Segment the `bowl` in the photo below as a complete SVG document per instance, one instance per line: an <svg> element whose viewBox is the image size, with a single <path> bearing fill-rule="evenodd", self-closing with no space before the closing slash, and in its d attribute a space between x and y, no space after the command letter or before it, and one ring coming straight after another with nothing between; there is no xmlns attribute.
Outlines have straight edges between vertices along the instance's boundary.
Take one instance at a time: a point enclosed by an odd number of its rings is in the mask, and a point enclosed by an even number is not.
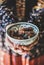
<svg viewBox="0 0 44 65"><path fill-rule="evenodd" d="M39 30L37 26L31 23L25 22L20 22L16 23L10 24L6 27L6 36L10 41L11 42L14 44L23 45L29 45L33 43L38 37L39 34ZM32 27L34 31L36 34L36 35L30 38L21 40L17 39L14 38L9 35L8 31L12 28L16 28L15 27L18 29L19 28L23 28L21 27L25 28ZM14 30L15 30L16 29L14 29Z"/></svg>

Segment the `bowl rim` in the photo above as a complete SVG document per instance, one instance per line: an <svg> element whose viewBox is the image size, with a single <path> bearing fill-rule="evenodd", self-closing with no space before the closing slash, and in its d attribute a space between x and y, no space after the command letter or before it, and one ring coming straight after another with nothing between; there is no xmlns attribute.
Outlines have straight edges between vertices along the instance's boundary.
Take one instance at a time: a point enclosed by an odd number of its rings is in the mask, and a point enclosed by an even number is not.
<svg viewBox="0 0 44 65"><path fill-rule="evenodd" d="M6 26L6 33L8 37L14 40L20 41L23 42L21 41L26 41L34 39L38 36L39 32L39 28L35 25L31 23L25 22L19 22L17 23L13 23ZM16 25L17 24L28 24L29 26L29 24L34 26L38 31L34 37L27 39L19 40L11 37L7 32L10 27L14 25Z"/></svg>

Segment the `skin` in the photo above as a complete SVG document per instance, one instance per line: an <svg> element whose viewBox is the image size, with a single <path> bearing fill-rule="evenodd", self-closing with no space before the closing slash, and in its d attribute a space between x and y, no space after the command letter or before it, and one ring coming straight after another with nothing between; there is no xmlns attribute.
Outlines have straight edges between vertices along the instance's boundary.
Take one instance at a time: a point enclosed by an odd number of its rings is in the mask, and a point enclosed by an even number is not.
<svg viewBox="0 0 44 65"><path fill-rule="evenodd" d="M44 0L38 0L41 4L42 8L44 8Z"/></svg>
<svg viewBox="0 0 44 65"><path fill-rule="evenodd" d="M42 4L44 4L44 1L40 0L37 0Z"/></svg>
<svg viewBox="0 0 44 65"><path fill-rule="evenodd" d="M1 5L5 0L0 0Z"/></svg>
<svg viewBox="0 0 44 65"><path fill-rule="evenodd" d="M38 0L38 3L40 3L42 5L38 7L38 4L37 5L37 6L32 7L35 9L40 8L44 8L44 1L40 0Z"/></svg>

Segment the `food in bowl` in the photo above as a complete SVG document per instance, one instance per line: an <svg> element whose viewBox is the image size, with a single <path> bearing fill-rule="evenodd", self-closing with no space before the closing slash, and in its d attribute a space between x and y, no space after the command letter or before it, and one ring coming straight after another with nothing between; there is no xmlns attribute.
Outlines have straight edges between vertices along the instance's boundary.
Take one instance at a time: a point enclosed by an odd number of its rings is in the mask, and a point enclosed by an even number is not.
<svg viewBox="0 0 44 65"><path fill-rule="evenodd" d="M21 27L23 28L19 28L15 30L14 28L15 26L11 28L10 28L8 33L12 38L21 40L26 39L28 39L35 36L36 34L33 29L32 27L25 28Z"/></svg>

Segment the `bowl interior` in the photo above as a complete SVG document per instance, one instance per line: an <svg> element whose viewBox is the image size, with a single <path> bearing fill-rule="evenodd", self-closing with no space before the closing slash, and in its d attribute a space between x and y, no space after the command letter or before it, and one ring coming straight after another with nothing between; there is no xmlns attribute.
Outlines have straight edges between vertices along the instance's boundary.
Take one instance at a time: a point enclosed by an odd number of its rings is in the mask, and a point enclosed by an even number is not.
<svg viewBox="0 0 44 65"><path fill-rule="evenodd" d="M33 24L25 22L21 22L17 23L11 24L6 27L7 33L9 36L10 36L8 32L10 31L8 30L14 30L12 29L17 30L20 28L27 28L32 27L34 32L36 35L33 37L32 38L36 37L39 33L39 30L37 26ZM30 37L29 39L31 39ZM12 38L12 37L11 36L11 38ZM13 37L13 39L14 39L14 38Z"/></svg>

